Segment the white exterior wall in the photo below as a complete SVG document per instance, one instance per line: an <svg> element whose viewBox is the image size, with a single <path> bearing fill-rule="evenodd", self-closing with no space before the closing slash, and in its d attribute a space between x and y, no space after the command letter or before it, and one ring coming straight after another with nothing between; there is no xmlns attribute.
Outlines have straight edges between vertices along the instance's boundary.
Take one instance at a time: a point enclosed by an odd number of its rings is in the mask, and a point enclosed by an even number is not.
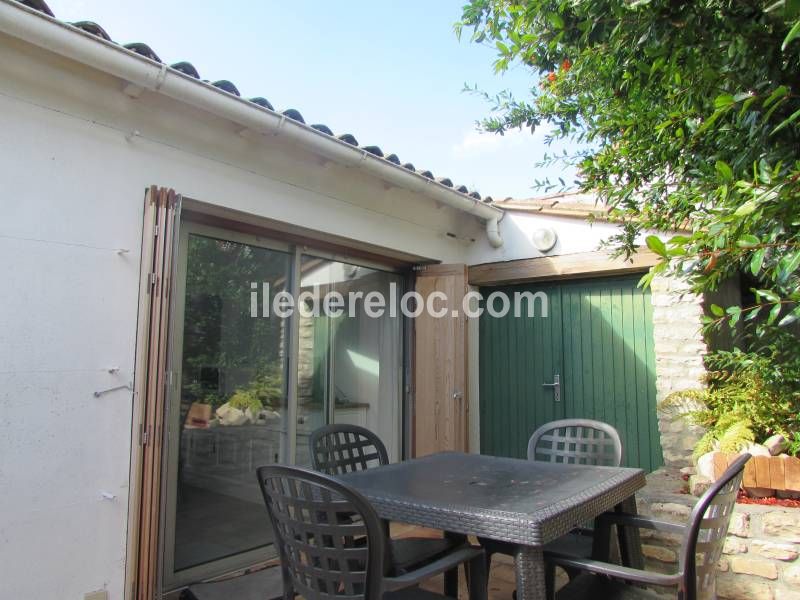
<svg viewBox="0 0 800 600"><path fill-rule="evenodd" d="M0 254L3 264L0 329L0 597L20 599L79 599L88 591L106 588L111 600L123 599L133 394L125 389L96 398L92 394L133 380L144 191L151 184L169 186L194 199L434 259L461 263L467 243L444 236L473 237L483 234L477 220L354 171L320 163L316 157L273 139L261 144L242 138L230 124L148 93L136 101L121 93L123 83L12 39L0 35ZM115 497L101 500L102 491ZM140 135L125 139L135 129Z"/></svg>
<svg viewBox="0 0 800 600"><path fill-rule="evenodd" d="M550 256L554 256L596 251L600 249L600 244L619 231L619 227L615 224L600 220L590 223L583 219L556 216L531 212L507 211L500 223L500 230L504 243L500 248L492 248L484 236L478 238L476 242L466 249L466 263L477 264ZM538 251L531 241L532 232L545 227L553 229L558 236L555 247L545 254Z"/></svg>

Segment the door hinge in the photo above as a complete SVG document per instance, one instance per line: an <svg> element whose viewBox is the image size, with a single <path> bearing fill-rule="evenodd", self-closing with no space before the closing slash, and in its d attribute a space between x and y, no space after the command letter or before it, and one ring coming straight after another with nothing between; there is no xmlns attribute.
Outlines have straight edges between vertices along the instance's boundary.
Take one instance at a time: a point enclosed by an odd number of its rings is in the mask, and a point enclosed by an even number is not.
<svg viewBox="0 0 800 600"><path fill-rule="evenodd" d="M157 281L157 275L154 273L150 273L149 275L150 285L154 287Z"/></svg>
<svg viewBox="0 0 800 600"><path fill-rule="evenodd" d="M146 446L149 442L149 428L146 428L142 425L140 425L140 429L139 442L140 446Z"/></svg>

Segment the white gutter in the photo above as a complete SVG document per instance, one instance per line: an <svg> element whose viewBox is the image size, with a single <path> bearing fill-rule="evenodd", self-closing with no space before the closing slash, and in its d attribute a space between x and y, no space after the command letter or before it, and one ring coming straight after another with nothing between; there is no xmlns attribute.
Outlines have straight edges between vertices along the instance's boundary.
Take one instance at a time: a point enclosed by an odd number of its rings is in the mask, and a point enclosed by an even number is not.
<svg viewBox="0 0 800 600"><path fill-rule="evenodd" d="M401 167L296 121L228 93L142 56L10 0L0 0L0 31L122 79L130 85L158 93L237 123L249 131L264 135L280 135L338 164L362 168L389 183L427 196L441 203L475 216L484 221L489 242L495 248L503 244L498 225L504 211Z"/></svg>

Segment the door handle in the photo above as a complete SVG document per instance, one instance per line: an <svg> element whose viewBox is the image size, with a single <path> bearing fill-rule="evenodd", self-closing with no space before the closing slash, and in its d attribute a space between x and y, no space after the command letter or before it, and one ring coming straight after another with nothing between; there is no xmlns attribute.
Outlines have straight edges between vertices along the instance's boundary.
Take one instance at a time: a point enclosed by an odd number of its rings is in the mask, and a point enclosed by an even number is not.
<svg viewBox="0 0 800 600"><path fill-rule="evenodd" d="M453 399L457 401L459 401L464 398L462 393L458 391L454 391L452 395Z"/></svg>
<svg viewBox="0 0 800 600"><path fill-rule="evenodd" d="M554 402L560 402L561 398L560 383L560 374L555 374L553 378L554 379L552 383L543 383L542 386L546 388L548 387L553 389L554 397Z"/></svg>

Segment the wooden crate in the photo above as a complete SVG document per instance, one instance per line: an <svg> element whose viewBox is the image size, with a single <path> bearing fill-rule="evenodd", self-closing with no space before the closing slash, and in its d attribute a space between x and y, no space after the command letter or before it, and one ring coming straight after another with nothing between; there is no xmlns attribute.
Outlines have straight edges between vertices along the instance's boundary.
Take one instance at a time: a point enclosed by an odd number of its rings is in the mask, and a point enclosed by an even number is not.
<svg viewBox="0 0 800 600"><path fill-rule="evenodd" d="M743 481L743 487L760 488L800 492L800 458L790 457L786 458L770 456L754 456L745 466ZM738 456L738 454L729 454L717 452L714 456L714 472L716 480Z"/></svg>

